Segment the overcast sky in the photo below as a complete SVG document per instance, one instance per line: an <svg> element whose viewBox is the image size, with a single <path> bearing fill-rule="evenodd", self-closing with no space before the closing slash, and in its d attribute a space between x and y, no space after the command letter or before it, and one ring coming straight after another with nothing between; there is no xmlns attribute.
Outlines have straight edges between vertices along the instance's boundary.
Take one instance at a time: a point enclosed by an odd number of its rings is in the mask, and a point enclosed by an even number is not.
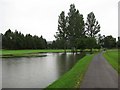
<svg viewBox="0 0 120 90"><path fill-rule="evenodd" d="M76 9L79 9L79 12L84 15L84 19L86 22L87 14L93 11L95 15L101 26L101 32L99 32L103 35L112 35L115 37L119 36L118 35L118 1L120 0L0 0L0 33L3 33L10 28L13 31L15 31L15 29L22 32L22 33L26 34L30 33L32 35L36 35L41 36L41 35L48 41L54 40L55 39L54 36L57 30L58 20L58 15L62 12L60 11L65 11L65 12L67 16L68 10L69 12L70 4L74 3L76 7Z"/></svg>

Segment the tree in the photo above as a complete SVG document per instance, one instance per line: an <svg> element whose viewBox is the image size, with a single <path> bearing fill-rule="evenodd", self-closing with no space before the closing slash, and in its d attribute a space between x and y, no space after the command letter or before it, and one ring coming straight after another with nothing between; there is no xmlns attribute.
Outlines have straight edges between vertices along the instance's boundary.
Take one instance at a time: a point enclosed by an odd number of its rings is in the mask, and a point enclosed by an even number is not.
<svg viewBox="0 0 120 90"><path fill-rule="evenodd" d="M13 45L13 33L9 28L5 33L2 39L4 42L3 44L2 42L2 46L7 49L13 49L14 48Z"/></svg>
<svg viewBox="0 0 120 90"><path fill-rule="evenodd" d="M100 33L100 25L96 19L94 13L92 12L88 14L86 24L86 32L87 36L91 38L95 38L96 35L99 31ZM91 48L91 53L92 51L92 46ZM91 43L92 43L92 42L91 41Z"/></svg>
<svg viewBox="0 0 120 90"><path fill-rule="evenodd" d="M81 53L85 48L86 50L87 44L87 37L82 37L80 38L79 38L76 44L77 44L77 49L81 49Z"/></svg>
<svg viewBox="0 0 120 90"><path fill-rule="evenodd" d="M68 25L67 30L68 28L68 38L70 42L71 47L73 50L74 52L74 49L78 50L76 49L80 46L77 46L81 43L77 44L78 40L80 40L80 38L82 38L84 34L84 24L83 15L79 13L79 10L76 10L75 6L76 5L72 4L71 3L68 15L67 23Z"/></svg>
<svg viewBox="0 0 120 90"><path fill-rule="evenodd" d="M84 39L85 39L85 31L84 31L84 20L83 20L83 15L79 13L79 11L77 9L76 16L75 16L76 17L76 20L75 20L75 37L74 38L75 38L75 42L76 44L75 44L75 48L78 49L78 47L80 47L80 49L85 49L84 46L81 45L84 45L85 44ZM77 42L81 41L78 45ZM80 46L81 46L81 47Z"/></svg>
<svg viewBox="0 0 120 90"><path fill-rule="evenodd" d="M27 34L24 36L20 31L19 33L16 29L15 32L12 32L10 29L6 31L5 34L2 35L2 43L3 41L2 45L3 47L1 48L6 49L43 49L47 48L47 43L45 39L41 36L42 37L35 36L29 35L31 34Z"/></svg>
<svg viewBox="0 0 120 90"><path fill-rule="evenodd" d="M20 31L19 33L16 29L14 33L13 31L13 48L16 49L24 49L24 36Z"/></svg>
<svg viewBox="0 0 120 90"><path fill-rule="evenodd" d="M64 50L66 54L66 48L67 38L68 36L67 35L66 22L65 12L63 11L62 11L58 19L58 32L56 32L56 36L55 36L58 40L62 40L64 45Z"/></svg>
<svg viewBox="0 0 120 90"><path fill-rule="evenodd" d="M86 48L91 49L91 48L95 48L97 44L96 41L97 40L93 37L87 37L86 40L86 45L87 43ZM91 52L92 54L92 51Z"/></svg>
<svg viewBox="0 0 120 90"><path fill-rule="evenodd" d="M104 39L104 48L109 48L109 49L117 47L116 46L116 38L113 38L110 34L108 37L107 35Z"/></svg>
<svg viewBox="0 0 120 90"><path fill-rule="evenodd" d="M38 42L41 42L41 46L40 49L44 49L47 48L47 41L43 38L42 34L39 40L41 40Z"/></svg>
<svg viewBox="0 0 120 90"><path fill-rule="evenodd" d="M101 34L98 34L98 45L99 49L103 47L104 43L104 41L105 35L102 36Z"/></svg>
<svg viewBox="0 0 120 90"><path fill-rule="evenodd" d="M75 17L76 13L76 9L74 4L71 4L70 7L67 20L68 24L68 29L67 27L68 31L68 36L70 43L71 47L73 50L74 53L75 45L75 20L76 18Z"/></svg>

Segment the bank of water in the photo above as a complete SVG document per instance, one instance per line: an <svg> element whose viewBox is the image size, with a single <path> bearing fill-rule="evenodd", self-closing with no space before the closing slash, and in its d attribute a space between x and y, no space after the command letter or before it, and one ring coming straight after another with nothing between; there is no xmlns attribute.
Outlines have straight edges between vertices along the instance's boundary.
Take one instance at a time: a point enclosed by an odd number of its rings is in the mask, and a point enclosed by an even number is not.
<svg viewBox="0 0 120 90"><path fill-rule="evenodd" d="M72 68L75 63L84 55L68 53L65 55L62 53L40 53L48 56L42 57L30 57L12 58L3 58L2 61L2 82L3 88L44 88L48 86L50 84L56 80L62 75Z"/></svg>

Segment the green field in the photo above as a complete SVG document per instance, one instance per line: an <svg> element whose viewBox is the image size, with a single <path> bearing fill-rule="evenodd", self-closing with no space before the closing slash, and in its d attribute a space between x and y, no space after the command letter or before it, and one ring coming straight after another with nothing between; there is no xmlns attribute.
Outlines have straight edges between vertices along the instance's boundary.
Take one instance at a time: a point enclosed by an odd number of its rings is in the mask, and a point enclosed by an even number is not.
<svg viewBox="0 0 120 90"><path fill-rule="evenodd" d="M45 53L48 52L48 53L51 52L51 53L56 53L56 52L64 52L64 50L63 49L46 49L47 50L43 49L43 50L0 50L0 52L2 52L2 53L0 53L0 57L2 57L4 58L7 57L8 58L8 57L31 57L31 56L40 57L44 55L36 55L36 53ZM71 52L71 50L69 49L66 50L67 52ZM89 49L87 49L83 51L90 51ZM95 49L93 51L98 51L97 49ZM79 49L78 51L80 51ZM44 56L45 56L45 55Z"/></svg>
<svg viewBox="0 0 120 90"><path fill-rule="evenodd" d="M5 57L22 57L33 56L37 57L42 56L44 55L38 55L40 56L36 55L36 53L40 53L51 52L64 52L64 50L60 49L62 50L0 50L1 51L2 51L1 55L0 56ZM70 52L70 50L67 50L67 52Z"/></svg>
<svg viewBox="0 0 120 90"><path fill-rule="evenodd" d="M47 87L46 89L51 88L79 88L82 80L83 80L84 75L87 70L88 66L92 59L94 55L88 55L82 58L82 59L77 62L77 64L75 64L75 66L69 71L62 76L56 81Z"/></svg>
<svg viewBox="0 0 120 90"><path fill-rule="evenodd" d="M64 50L60 49L62 50L2 50L2 53L3 55L8 54L25 54L28 53L26 54L30 53L34 53L47 52L64 52ZM68 49L67 51L69 51Z"/></svg>
<svg viewBox="0 0 120 90"><path fill-rule="evenodd" d="M120 51L116 50L107 50L104 54L104 56L113 67L114 69L118 71L119 75L120 73L120 65L117 64L120 62L118 56L119 54L120 56Z"/></svg>

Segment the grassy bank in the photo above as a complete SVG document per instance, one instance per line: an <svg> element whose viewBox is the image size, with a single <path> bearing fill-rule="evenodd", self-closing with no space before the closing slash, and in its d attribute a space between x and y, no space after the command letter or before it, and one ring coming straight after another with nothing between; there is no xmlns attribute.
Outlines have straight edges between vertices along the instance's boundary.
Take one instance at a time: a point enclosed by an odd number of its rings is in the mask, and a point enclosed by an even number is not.
<svg viewBox="0 0 120 90"><path fill-rule="evenodd" d="M2 50L2 54L4 55L11 54L24 54L35 53L39 53L52 52L64 52L64 50L60 49L61 50L56 50L51 49L47 50ZM66 50L69 51L71 50Z"/></svg>
<svg viewBox="0 0 120 90"><path fill-rule="evenodd" d="M64 52L64 50L60 49L62 50L1 50L2 52L0 56L5 57L37 57L46 56L44 55L36 55L36 53L40 53L51 52ZM70 50L67 50L68 53Z"/></svg>
<svg viewBox="0 0 120 90"><path fill-rule="evenodd" d="M62 76L56 81L52 84L47 87L46 89L51 88L79 88L80 86L80 84L87 69L89 64L91 61L94 55L88 55L82 58L82 59L78 61L76 65L69 71Z"/></svg>
<svg viewBox="0 0 120 90"><path fill-rule="evenodd" d="M43 56L43 55L36 55L36 53L46 53L47 51L48 53L51 52L51 53L56 53L56 52L64 52L64 50L63 49L46 49L47 50L43 49L43 50L0 50L0 52L2 52L2 53L0 53L0 57L40 57ZM71 50L70 49L65 50L68 52L71 52ZM83 51L89 51L89 49L87 49ZM94 49L94 51L98 51L97 49ZM78 50L79 52L80 50ZM46 56L44 55L44 56Z"/></svg>
<svg viewBox="0 0 120 90"><path fill-rule="evenodd" d="M113 67L114 69L118 71L119 75L120 73L120 65L118 65L118 62L120 62L118 58L118 53L120 56L120 51L116 50L107 50L104 54L104 56L107 60Z"/></svg>

